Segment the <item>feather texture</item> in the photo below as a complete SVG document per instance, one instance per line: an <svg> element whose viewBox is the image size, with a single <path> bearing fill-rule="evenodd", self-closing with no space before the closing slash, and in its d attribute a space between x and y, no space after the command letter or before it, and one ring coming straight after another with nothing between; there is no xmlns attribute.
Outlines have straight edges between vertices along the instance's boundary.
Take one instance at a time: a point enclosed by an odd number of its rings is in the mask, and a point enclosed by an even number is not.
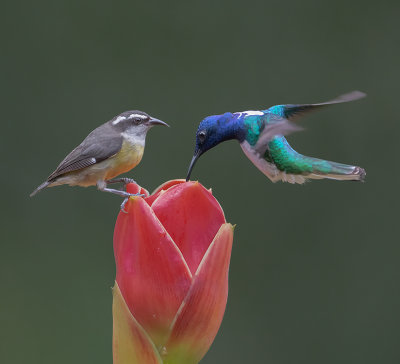
<svg viewBox="0 0 400 364"><path fill-rule="evenodd" d="M67 173L82 169L103 161L118 153L121 148L123 139L121 135L114 130L109 124L103 124L88 135L81 144L74 149L71 153L67 155L52 174L48 177L47 181L53 181L57 178Z"/></svg>

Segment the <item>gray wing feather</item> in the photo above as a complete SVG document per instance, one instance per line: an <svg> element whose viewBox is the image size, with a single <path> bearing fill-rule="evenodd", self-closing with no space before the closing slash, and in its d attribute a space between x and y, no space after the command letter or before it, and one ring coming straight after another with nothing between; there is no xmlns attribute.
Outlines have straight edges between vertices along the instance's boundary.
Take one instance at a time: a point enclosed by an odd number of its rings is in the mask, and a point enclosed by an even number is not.
<svg viewBox="0 0 400 364"><path fill-rule="evenodd" d="M282 117L275 115L268 115L268 122L265 126L261 133L257 142L254 148L260 155L264 154L268 147L268 143L276 136L281 135L281 136L291 134L291 133L303 130L303 128L293 123Z"/></svg>
<svg viewBox="0 0 400 364"><path fill-rule="evenodd" d="M96 129L88 135L86 139L69 154L64 159L53 173L48 177L47 181L51 181L64 174L70 172L85 168L105 160L118 153L122 145L122 138L120 134L116 132L107 124L104 124Z"/></svg>
<svg viewBox="0 0 400 364"><path fill-rule="evenodd" d="M360 91L353 91L346 94L341 95L334 99L326 102L313 104L292 104L282 105L283 109L283 113L284 117L291 121L293 121L300 117L304 114L313 111L317 110L325 106L354 101L365 97L367 95Z"/></svg>

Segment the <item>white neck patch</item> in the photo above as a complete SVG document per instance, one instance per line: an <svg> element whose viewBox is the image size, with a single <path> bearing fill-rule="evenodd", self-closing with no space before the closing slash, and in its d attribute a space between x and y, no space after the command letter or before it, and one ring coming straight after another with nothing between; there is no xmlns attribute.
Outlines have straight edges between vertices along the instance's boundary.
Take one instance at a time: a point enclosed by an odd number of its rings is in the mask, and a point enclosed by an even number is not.
<svg viewBox="0 0 400 364"><path fill-rule="evenodd" d="M265 114L262 111L258 111L250 110L248 111L238 112L234 114L238 114L239 117L243 116L247 117L245 116L260 116Z"/></svg>

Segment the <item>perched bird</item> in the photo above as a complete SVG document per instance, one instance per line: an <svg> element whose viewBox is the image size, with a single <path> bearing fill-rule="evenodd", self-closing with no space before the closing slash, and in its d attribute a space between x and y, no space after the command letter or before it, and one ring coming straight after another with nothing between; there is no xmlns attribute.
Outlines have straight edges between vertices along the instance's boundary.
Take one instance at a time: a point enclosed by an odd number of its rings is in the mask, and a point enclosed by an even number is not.
<svg viewBox="0 0 400 364"><path fill-rule="evenodd" d="M116 194L127 198L133 194L124 191L108 188L107 184L121 182L126 184L132 180L126 178L114 179L113 178L132 169L140 163L144 152L146 134L150 128L156 125L169 126L164 122L152 117L143 111L134 110L124 112L92 131L72 152L68 154L46 181L39 186L31 193L31 197L44 188L67 184L73 186L77 185L85 187L95 185L99 190ZM126 199L121 207L123 208Z"/></svg>
<svg viewBox="0 0 400 364"><path fill-rule="evenodd" d="M343 164L305 156L296 152L289 144L284 136L302 128L292 123L302 115L329 105L347 102L362 98L367 95L359 91L354 91L327 102L314 104L290 104L273 106L268 109L259 111L248 111L232 113L228 112L224 114L206 117L200 124L197 131L194 155L191 161L187 175L187 180L189 180L192 170L196 162L201 155L221 142L232 139L238 140L243 151L253 164L273 182L282 181L292 183L303 183L308 179L321 179L325 178L337 180L351 180L362 181L366 175L365 170L360 167Z"/></svg>

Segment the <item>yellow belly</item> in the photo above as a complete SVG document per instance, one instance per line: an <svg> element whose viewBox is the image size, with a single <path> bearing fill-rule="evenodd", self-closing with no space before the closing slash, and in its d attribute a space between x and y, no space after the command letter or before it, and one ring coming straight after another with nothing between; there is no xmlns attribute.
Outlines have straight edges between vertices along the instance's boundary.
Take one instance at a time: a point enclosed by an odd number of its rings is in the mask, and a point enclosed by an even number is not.
<svg viewBox="0 0 400 364"><path fill-rule="evenodd" d="M123 142L122 148L117 154L112 157L108 159L110 163L110 167L107 170L105 177L106 180L111 179L136 167L140 162L142 158L144 151L144 146L138 145L133 146L129 143Z"/></svg>
<svg viewBox="0 0 400 364"><path fill-rule="evenodd" d="M84 187L89 186L96 185L98 180L108 180L113 178L132 169L139 164L142 158L144 150L144 146L140 145L133 145L124 141L121 150L113 156L103 161L77 171L68 173L61 177L54 183L50 186L65 184L84 186Z"/></svg>

